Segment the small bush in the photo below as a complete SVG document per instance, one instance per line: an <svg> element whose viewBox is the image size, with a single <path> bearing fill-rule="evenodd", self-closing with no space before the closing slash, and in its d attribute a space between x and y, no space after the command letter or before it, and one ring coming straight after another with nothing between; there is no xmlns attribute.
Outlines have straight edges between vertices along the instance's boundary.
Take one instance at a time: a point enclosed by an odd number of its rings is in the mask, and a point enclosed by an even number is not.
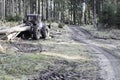
<svg viewBox="0 0 120 80"><path fill-rule="evenodd" d="M64 24L63 23L59 23L58 28L63 28L64 26Z"/></svg>
<svg viewBox="0 0 120 80"><path fill-rule="evenodd" d="M99 22L104 24L113 25L114 23L115 15L114 11L115 13L114 7L113 6L108 4L104 4L104 7L101 15L100 18Z"/></svg>
<svg viewBox="0 0 120 80"><path fill-rule="evenodd" d="M120 29L120 6L119 8L120 4L120 3L116 5L108 4L104 4L103 10L101 16L100 14L99 23L102 23L104 26L104 28L109 26L109 28L112 27L110 28L115 28ZM106 25L107 25L107 26L106 27Z"/></svg>
<svg viewBox="0 0 120 80"><path fill-rule="evenodd" d="M47 21L48 23L55 22L55 20L53 19L48 19Z"/></svg>
<svg viewBox="0 0 120 80"><path fill-rule="evenodd" d="M15 21L21 21L22 19L23 18L19 15L17 15L13 18L15 18Z"/></svg>
<svg viewBox="0 0 120 80"><path fill-rule="evenodd" d="M22 17L19 15L15 15L15 16L10 15L6 17L6 20L9 21L17 21L15 22L20 21L22 20Z"/></svg>
<svg viewBox="0 0 120 80"><path fill-rule="evenodd" d="M120 6L119 8L120 4L117 5L117 10L115 20L117 28L119 28L120 30Z"/></svg>
<svg viewBox="0 0 120 80"><path fill-rule="evenodd" d="M14 21L14 19L12 15L10 15L6 17L6 21Z"/></svg>

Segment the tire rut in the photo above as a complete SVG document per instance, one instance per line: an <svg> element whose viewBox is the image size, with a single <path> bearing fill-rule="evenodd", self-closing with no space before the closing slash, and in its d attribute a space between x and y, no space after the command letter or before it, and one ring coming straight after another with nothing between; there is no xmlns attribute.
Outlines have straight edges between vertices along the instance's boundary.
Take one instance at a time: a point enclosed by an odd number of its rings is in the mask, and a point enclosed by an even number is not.
<svg viewBox="0 0 120 80"><path fill-rule="evenodd" d="M78 62L69 62L65 60L57 60L54 62L55 66L48 66L48 68L46 70L40 71L39 75L37 76L39 77L35 77L32 79L27 79L30 80L104 80L98 76L96 78L94 74L94 76L90 76L91 74L90 75L90 70L75 71L77 70L75 69L82 68L82 64L81 64Z"/></svg>
<svg viewBox="0 0 120 80"><path fill-rule="evenodd" d="M75 34L73 35L72 36L73 39L78 41L79 42L85 43L87 48L92 52L90 53L96 53L92 55L95 56L96 56L97 59L99 63L100 69L101 67L101 71L100 74L102 71L101 77L105 79L106 80L120 80L120 75L119 77L120 71L120 67L119 69L120 65L120 57L119 57L115 55L114 56L114 51L112 51L108 49L101 47L98 46L91 43L90 42L101 42L103 44L107 43L106 44L108 43L104 42L98 40L97 41L95 37L91 36L92 35L88 33L82 29L78 27L70 27L72 31L72 34ZM81 35L82 32L82 37ZM90 39L91 41L89 42Z"/></svg>
<svg viewBox="0 0 120 80"><path fill-rule="evenodd" d="M11 42L13 43L9 44L17 48L17 51L16 52L29 53L38 52L42 52L42 45L35 45L31 44L23 43Z"/></svg>

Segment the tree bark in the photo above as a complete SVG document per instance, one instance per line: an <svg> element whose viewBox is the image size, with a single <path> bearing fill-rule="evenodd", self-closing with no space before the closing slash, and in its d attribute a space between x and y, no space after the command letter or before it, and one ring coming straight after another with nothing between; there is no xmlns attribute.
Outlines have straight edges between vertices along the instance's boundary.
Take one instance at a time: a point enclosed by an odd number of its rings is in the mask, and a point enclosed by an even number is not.
<svg viewBox="0 0 120 80"><path fill-rule="evenodd" d="M48 0L46 0L46 19L47 21L49 17L48 13L49 15L48 10L49 12L48 4Z"/></svg>
<svg viewBox="0 0 120 80"><path fill-rule="evenodd" d="M15 10L14 11L15 5L14 0L12 0L12 11L11 15L14 16Z"/></svg>
<svg viewBox="0 0 120 80"><path fill-rule="evenodd" d="M96 0L94 0L94 16L93 14L94 18L94 22L93 20L94 24L94 27L97 27L97 19L96 8Z"/></svg>
<svg viewBox="0 0 120 80"><path fill-rule="evenodd" d="M84 1L82 4L82 21L81 19L83 25L84 23L85 25L85 15L86 7L86 3Z"/></svg>
<svg viewBox="0 0 120 80"><path fill-rule="evenodd" d="M38 0L38 14L41 14L41 0Z"/></svg>
<svg viewBox="0 0 120 80"><path fill-rule="evenodd" d="M42 20L44 20L44 9L43 11L44 7L44 2L45 1L41 0L42 2Z"/></svg>
<svg viewBox="0 0 120 80"><path fill-rule="evenodd" d="M23 31L30 30L31 27L29 26L24 25L26 24L22 24L11 28L8 28L0 30L0 34L9 34L15 32L19 32Z"/></svg>

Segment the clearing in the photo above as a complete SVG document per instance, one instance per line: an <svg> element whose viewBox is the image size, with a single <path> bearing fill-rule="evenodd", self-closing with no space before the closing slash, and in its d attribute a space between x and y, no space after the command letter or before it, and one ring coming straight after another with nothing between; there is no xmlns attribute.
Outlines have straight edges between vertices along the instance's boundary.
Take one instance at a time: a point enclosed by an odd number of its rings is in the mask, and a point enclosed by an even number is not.
<svg viewBox="0 0 120 80"><path fill-rule="evenodd" d="M58 28L58 24L53 22L52 27L50 34L51 38L52 39L42 40L24 40L16 38L16 39L11 41L11 42L0 40L0 80L118 80L120 79L118 73L119 75L120 69L119 71L120 64L119 66L120 61L119 56L119 40L116 40L108 38L106 39L94 36L91 29L85 27L75 26L65 26L62 28ZM116 67L116 69L113 68Z"/></svg>

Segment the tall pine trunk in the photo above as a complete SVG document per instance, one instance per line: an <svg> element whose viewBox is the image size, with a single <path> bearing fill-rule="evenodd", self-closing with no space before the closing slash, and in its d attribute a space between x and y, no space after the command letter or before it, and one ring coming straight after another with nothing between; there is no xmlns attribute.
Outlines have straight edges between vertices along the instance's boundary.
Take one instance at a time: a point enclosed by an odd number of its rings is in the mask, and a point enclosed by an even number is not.
<svg viewBox="0 0 120 80"><path fill-rule="evenodd" d="M41 0L38 0L38 14L42 13L41 12Z"/></svg>
<svg viewBox="0 0 120 80"><path fill-rule="evenodd" d="M14 16L15 11L14 8L15 8L14 5L15 7L14 0L12 0L12 11L11 15Z"/></svg>
<svg viewBox="0 0 120 80"><path fill-rule="evenodd" d="M46 0L46 19L47 21L49 17L48 13L49 14L48 10L49 11L48 5L49 7L48 2L48 0Z"/></svg>
<svg viewBox="0 0 120 80"><path fill-rule="evenodd" d="M44 0L40 0L42 1L42 20L44 20Z"/></svg>
<svg viewBox="0 0 120 80"><path fill-rule="evenodd" d="M94 27L97 27L97 19L96 8L96 0L94 0L94 16L93 14L94 18L94 22L93 20L94 24Z"/></svg>

